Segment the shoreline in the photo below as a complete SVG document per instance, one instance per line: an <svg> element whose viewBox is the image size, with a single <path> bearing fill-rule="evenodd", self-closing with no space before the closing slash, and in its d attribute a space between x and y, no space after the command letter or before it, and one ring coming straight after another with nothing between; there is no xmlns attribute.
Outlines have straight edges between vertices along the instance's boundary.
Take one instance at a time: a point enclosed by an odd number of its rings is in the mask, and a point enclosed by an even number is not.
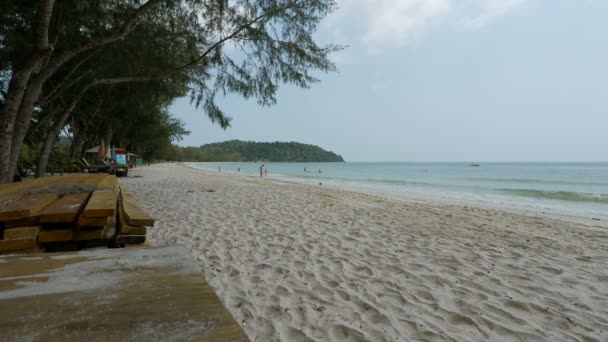
<svg viewBox="0 0 608 342"><path fill-rule="evenodd" d="M608 232L572 222L533 217L496 210L431 203L418 203L389 199L373 195L298 184L288 184L208 172L175 164L161 164L133 170L134 176L120 181L139 198L141 206L155 215L158 223L147 232L153 245L182 245L191 251L210 284L251 340L273 341L458 340L535 340L539 341L606 340L608 335L608 280L604 272L608 267Z"/></svg>
<svg viewBox="0 0 608 342"><path fill-rule="evenodd" d="M555 220L561 220L574 223L582 224L592 229L608 229L608 214L600 217L557 213L548 208L543 211L541 208L530 209L518 208L512 205L498 205L495 203L485 203L478 200L432 197L423 197L412 194L404 193L389 193L379 190L342 184L323 183L322 187L337 190L375 196L407 203L421 203L465 207L474 207L482 209L503 211L509 213L544 219ZM176 163L194 170L214 175L237 177L248 179L260 179L257 175L240 174L232 171L217 173L209 169L204 169L195 167L189 162L187 163ZM315 188L320 186L310 182L300 181L286 176L282 177L278 177L271 175L263 177L265 181L275 182L281 184L288 184L308 186Z"/></svg>

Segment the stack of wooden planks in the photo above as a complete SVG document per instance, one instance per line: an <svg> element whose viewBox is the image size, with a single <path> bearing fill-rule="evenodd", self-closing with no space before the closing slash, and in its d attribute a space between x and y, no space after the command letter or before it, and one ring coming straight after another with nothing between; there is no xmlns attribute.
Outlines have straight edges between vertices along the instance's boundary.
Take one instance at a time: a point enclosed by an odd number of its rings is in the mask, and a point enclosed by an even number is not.
<svg viewBox="0 0 608 342"><path fill-rule="evenodd" d="M104 174L69 174L71 175L45 177L0 186L0 253L23 250L64 250L68 248L76 249L102 245L115 246L145 243L146 227L153 226L155 220L139 208L134 197L121 191L115 176Z"/></svg>

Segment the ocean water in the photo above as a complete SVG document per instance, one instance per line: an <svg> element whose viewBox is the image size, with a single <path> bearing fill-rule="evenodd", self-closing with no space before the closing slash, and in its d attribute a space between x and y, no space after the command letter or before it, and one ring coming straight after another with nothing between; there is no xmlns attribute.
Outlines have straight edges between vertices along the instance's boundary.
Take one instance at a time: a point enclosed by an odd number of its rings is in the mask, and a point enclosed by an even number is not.
<svg viewBox="0 0 608 342"><path fill-rule="evenodd" d="M268 173L267 178L275 180L349 189L408 199L437 201L451 203L466 203L478 206L527 212L537 215L551 215L587 219L598 218L602 221L608 221L608 163L483 163L478 167L474 167L467 163L415 163L393 162L382 163L362 162L345 162L343 163L265 163ZM259 163L225 162L227 163L189 163L193 167L218 172L218 166L224 172L239 174L243 176L259 177Z"/></svg>

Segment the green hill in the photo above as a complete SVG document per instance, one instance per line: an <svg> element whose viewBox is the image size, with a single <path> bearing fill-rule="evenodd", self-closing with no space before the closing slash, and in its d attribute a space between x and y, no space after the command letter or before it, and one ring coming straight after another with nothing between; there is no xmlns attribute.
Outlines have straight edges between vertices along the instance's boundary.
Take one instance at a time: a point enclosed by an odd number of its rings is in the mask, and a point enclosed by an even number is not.
<svg viewBox="0 0 608 342"><path fill-rule="evenodd" d="M318 146L293 142L257 142L234 140L208 144L197 147L184 147L174 146L170 159L181 161L221 162L236 161L255 162L260 161L283 162L344 162L343 158L333 152L324 150Z"/></svg>

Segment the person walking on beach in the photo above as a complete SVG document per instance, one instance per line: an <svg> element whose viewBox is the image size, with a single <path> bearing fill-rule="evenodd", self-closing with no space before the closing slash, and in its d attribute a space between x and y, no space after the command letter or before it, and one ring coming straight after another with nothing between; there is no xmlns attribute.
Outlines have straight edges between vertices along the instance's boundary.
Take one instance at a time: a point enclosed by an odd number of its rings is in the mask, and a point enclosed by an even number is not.
<svg viewBox="0 0 608 342"><path fill-rule="evenodd" d="M263 178L264 164L262 164L259 169L260 173L260 178Z"/></svg>

